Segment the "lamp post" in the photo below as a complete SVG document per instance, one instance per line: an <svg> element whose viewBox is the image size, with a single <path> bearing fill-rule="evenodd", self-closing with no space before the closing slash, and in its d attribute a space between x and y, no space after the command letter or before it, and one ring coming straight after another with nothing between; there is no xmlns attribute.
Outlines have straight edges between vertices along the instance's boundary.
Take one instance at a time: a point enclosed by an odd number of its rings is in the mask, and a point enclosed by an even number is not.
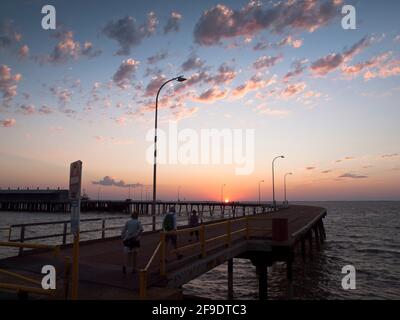
<svg viewBox="0 0 400 320"><path fill-rule="evenodd" d="M288 172L290 173L286 173L284 176L284 198L285 206L287 202L286 185L286 176L288 175L292 175L292 172Z"/></svg>
<svg viewBox="0 0 400 320"><path fill-rule="evenodd" d="M259 181L258 188L259 198L259 202L258 200L259 204L261 204L261 190L260 187L262 182L263 184L264 180L260 180L262 181Z"/></svg>
<svg viewBox="0 0 400 320"><path fill-rule="evenodd" d="M223 190L226 185L227 184L222 184L221 189L221 202L224 202L224 199Z"/></svg>
<svg viewBox="0 0 400 320"><path fill-rule="evenodd" d="M273 196L273 205L275 211L276 209L275 192L274 179L274 164L275 160L277 160L279 158L284 158L284 156L282 155L280 156L278 156L273 159L272 164L272 180Z"/></svg>
<svg viewBox="0 0 400 320"><path fill-rule="evenodd" d="M166 81L161 85L158 91L156 96L155 115L155 123L154 144L154 155L153 176L153 192L152 213L152 217L153 231L155 231L156 223L155 208L156 210L156 175L157 153L157 130L158 108L158 100L160 92L164 86L170 82L175 81L182 82L186 80L187 79L182 76L178 76L178 77L173 78Z"/></svg>
<svg viewBox="0 0 400 320"><path fill-rule="evenodd" d="M178 202L180 202L180 190L181 186L179 184L178 189Z"/></svg>

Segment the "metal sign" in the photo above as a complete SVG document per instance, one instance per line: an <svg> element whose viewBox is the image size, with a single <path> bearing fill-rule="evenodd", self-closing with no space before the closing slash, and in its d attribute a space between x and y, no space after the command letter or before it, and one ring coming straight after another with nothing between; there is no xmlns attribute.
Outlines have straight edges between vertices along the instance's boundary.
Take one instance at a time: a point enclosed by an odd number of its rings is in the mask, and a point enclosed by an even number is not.
<svg viewBox="0 0 400 320"><path fill-rule="evenodd" d="M78 161L71 163L70 168L69 196L71 203L71 231L74 236L79 235L80 213L81 188L82 168L82 161Z"/></svg>

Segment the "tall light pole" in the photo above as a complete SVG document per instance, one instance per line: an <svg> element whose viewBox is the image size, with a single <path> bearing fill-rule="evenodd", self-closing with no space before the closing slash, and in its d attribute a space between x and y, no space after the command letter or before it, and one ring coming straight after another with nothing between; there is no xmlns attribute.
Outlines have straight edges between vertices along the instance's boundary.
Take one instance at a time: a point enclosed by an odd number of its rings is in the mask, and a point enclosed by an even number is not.
<svg viewBox="0 0 400 320"><path fill-rule="evenodd" d="M288 175L292 175L292 172L288 172L290 173L286 173L284 176L284 199L285 205L287 201L286 190L286 176Z"/></svg>
<svg viewBox="0 0 400 320"><path fill-rule="evenodd" d="M273 196L273 205L275 211L276 209L275 192L274 179L274 164L275 160L277 160L279 158L284 158L284 156L282 155L280 156L278 156L273 159L272 164L272 180Z"/></svg>
<svg viewBox="0 0 400 320"><path fill-rule="evenodd" d="M259 205L261 202L261 190L260 187L262 182L263 184L264 180L260 180L262 181L259 181L258 187L259 199Z"/></svg>
<svg viewBox="0 0 400 320"><path fill-rule="evenodd" d="M177 192L178 196L178 203L180 200L180 190L181 186L179 184L178 189L178 194Z"/></svg>
<svg viewBox="0 0 400 320"><path fill-rule="evenodd" d="M224 202L224 199L223 190L226 185L227 184L222 184L221 189L221 202Z"/></svg>
<svg viewBox="0 0 400 320"><path fill-rule="evenodd" d="M152 213L153 231L155 231L156 221L155 211L156 207L156 175L157 153L157 131L158 109L158 100L160 92L164 86L170 82L175 81L182 82L186 80L187 79L182 76L178 76L178 77L173 78L166 81L161 85L158 91L156 96L155 115L155 123L154 144L154 156L153 177L153 192Z"/></svg>

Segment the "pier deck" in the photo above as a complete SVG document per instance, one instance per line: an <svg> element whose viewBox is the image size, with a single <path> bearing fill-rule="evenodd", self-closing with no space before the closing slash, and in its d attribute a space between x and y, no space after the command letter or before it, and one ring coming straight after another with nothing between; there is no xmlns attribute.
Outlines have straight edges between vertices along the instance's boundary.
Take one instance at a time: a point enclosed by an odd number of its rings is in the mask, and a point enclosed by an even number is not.
<svg viewBox="0 0 400 320"><path fill-rule="evenodd" d="M79 260L79 299L138 299L140 291L142 299L144 292L140 290L140 277L145 280L145 298L150 299L165 299L172 298L179 299L181 295L180 287L184 284L217 266L227 261L232 264L232 258L249 258L257 268L258 273L276 261L285 261L288 266L288 279L292 281L291 268L294 247L300 242L304 254L306 239L311 246L314 233L317 246L325 237L322 219L326 214L325 208L293 205L275 212L215 221L204 224L204 239L200 230L201 241L197 244L194 236L192 242L189 241L189 233L183 228L178 231L178 250L184 257L178 260L171 247L165 250L165 261L163 254L159 231L146 232L142 237L138 260L138 267L143 272L123 275L121 268L124 257L120 238L115 238L81 242ZM70 245L61 246L60 254L55 258L52 252L36 250L24 253L23 255L0 260L0 268L40 280L43 275L40 274L42 266L47 264L54 265L57 271L57 294L50 298L63 299L66 285L65 276L65 257L72 257L72 249ZM0 283L5 283L11 279L0 273ZM260 282L260 297L266 295L262 282ZM285 231L289 234L286 240ZM285 229L285 218L287 225ZM264 281L264 277L259 278Z"/></svg>

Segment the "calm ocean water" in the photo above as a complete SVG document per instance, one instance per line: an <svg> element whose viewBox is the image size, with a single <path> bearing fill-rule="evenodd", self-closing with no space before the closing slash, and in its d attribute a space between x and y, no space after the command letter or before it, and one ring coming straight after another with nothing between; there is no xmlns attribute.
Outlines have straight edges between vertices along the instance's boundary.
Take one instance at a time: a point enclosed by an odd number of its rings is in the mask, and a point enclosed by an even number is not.
<svg viewBox="0 0 400 320"><path fill-rule="evenodd" d="M319 254L314 254L314 261L304 264L297 251L294 266L293 299L400 299L400 202L302 202L301 204L323 206L328 210L328 214L324 221L327 234L327 239ZM227 265L222 265L184 286L184 293L214 299L227 299ZM257 299L258 285L255 269L249 261L240 259L234 259L234 296L238 299ZM44 221L54 221L68 218L66 214L30 213L14 213L0 212L0 228L11 224ZM288 299L285 263L278 263L268 269L269 283L269 298L274 299ZM345 290L340 286L343 275L341 271L342 267L350 264L356 268L356 290ZM95 213L84 213L81 218L104 217L108 215ZM121 224L125 219L114 221L115 226ZM46 230L36 230L41 235ZM90 233L82 238L91 238ZM61 231L61 227L53 232Z"/></svg>

